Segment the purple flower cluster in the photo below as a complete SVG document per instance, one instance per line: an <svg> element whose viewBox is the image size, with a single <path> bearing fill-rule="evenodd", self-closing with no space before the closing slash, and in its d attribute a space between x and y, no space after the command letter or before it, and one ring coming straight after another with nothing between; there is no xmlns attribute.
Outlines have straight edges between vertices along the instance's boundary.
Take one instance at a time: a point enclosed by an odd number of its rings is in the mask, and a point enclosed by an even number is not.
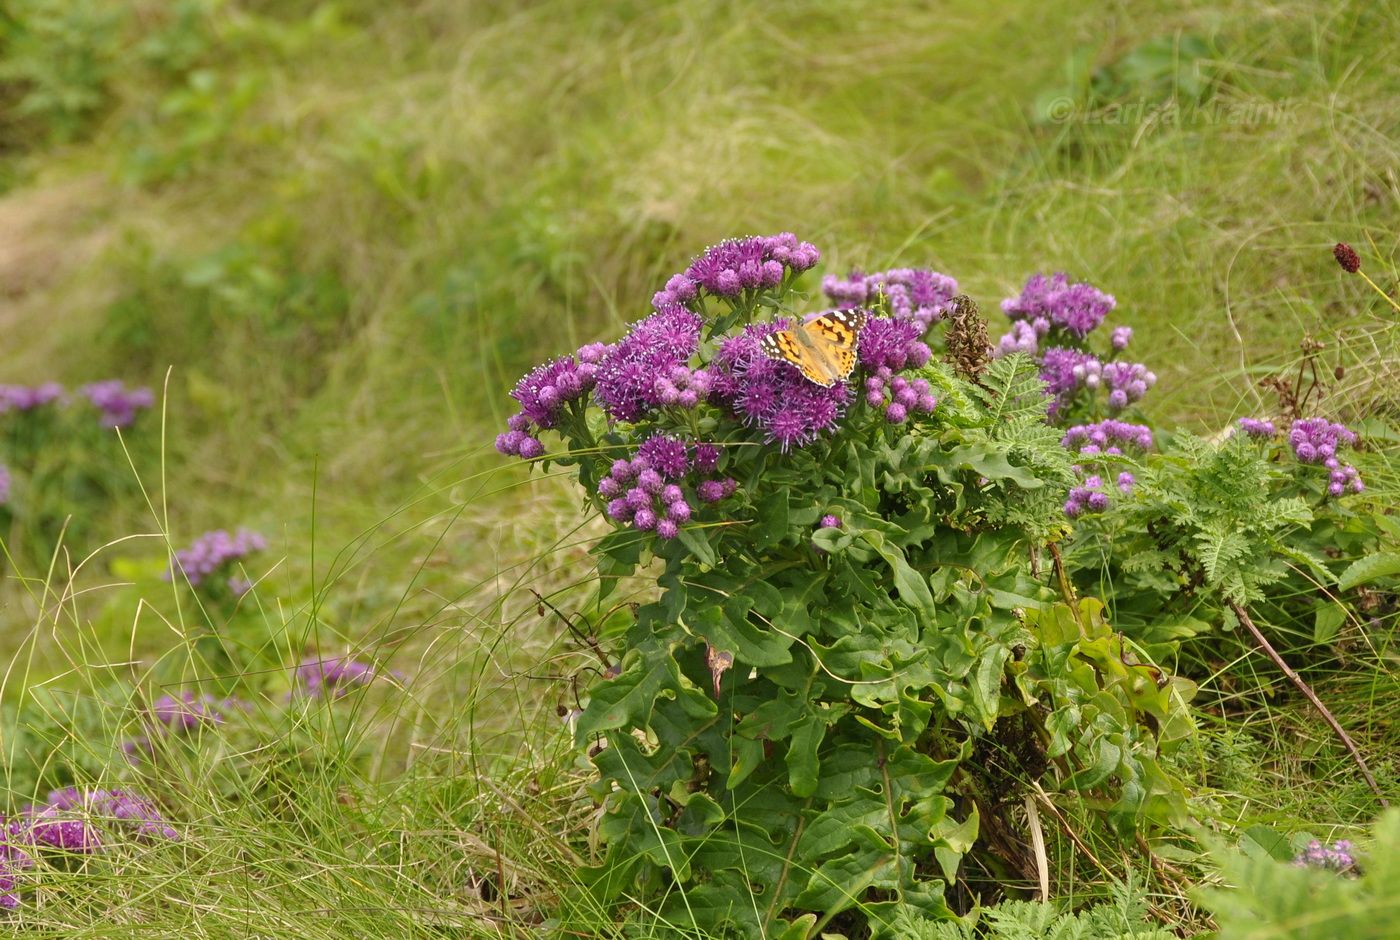
<svg viewBox="0 0 1400 940"><path fill-rule="evenodd" d="M1082 458L1090 459L1125 455L1124 447L1147 451L1153 444L1152 432L1147 426L1131 424L1113 419L1108 419L1092 424L1075 425L1066 430L1061 442L1062 446L1074 451ZM1112 488L1124 495L1130 493L1136 484L1135 476L1129 471L1121 471L1109 483L1110 471L1104 466L1096 472L1090 472L1081 464L1075 464L1074 471L1082 476L1081 483L1071 489L1063 508L1067 516L1074 518L1086 513L1104 512L1110 504Z"/></svg>
<svg viewBox="0 0 1400 940"><path fill-rule="evenodd" d="M1343 464L1337 458L1338 451L1345 447L1353 446L1357 439L1356 434L1340 423L1330 422L1323 418L1297 419L1290 428L1288 440L1295 456L1300 462L1308 464L1321 464L1329 470L1328 494L1339 497L1349 488L1354 492L1362 492L1365 487L1355 466Z"/></svg>
<svg viewBox="0 0 1400 940"><path fill-rule="evenodd" d="M1099 326L1117 302L1113 297L1098 290L1088 283L1070 283L1064 272L1048 276L1037 273L1028 279L1019 297L1003 300L1001 307L1010 319L1029 321L1040 336L1052 329L1058 329L1080 339Z"/></svg>
<svg viewBox="0 0 1400 940"><path fill-rule="evenodd" d="M29 411L58 400L63 396L64 388L60 383L48 382L36 386L0 385L0 413L11 411Z"/></svg>
<svg viewBox="0 0 1400 940"><path fill-rule="evenodd" d="M1086 475L1081 484L1070 489L1068 498L1063 508L1066 515L1072 519L1082 514L1103 512L1110 504L1108 486L1103 476L1096 474ZM1125 471L1119 473L1114 484L1120 493L1125 495L1131 492L1136 483L1135 478L1132 473Z"/></svg>
<svg viewBox="0 0 1400 940"><path fill-rule="evenodd" d="M841 518L832 514L828 514L821 517L819 524L819 528L842 528L843 524Z"/></svg>
<svg viewBox="0 0 1400 940"><path fill-rule="evenodd" d="M700 372L681 374L698 348L702 322L699 315L678 304L671 304L633 325L624 337L606 350L597 368L594 398L614 421L636 422L658 407L682 403L681 391L694 391L697 403L704 388L708 395L709 377L699 378Z"/></svg>
<svg viewBox="0 0 1400 940"><path fill-rule="evenodd" d="M226 530L213 530L198 537L188 548L176 552L174 562L167 578L183 573L192 586L196 586L232 562L267 548L266 540L261 534L245 529L239 529L236 534L230 535ZM250 587L245 579L235 576L229 579L229 587L237 593L243 593L237 589Z"/></svg>
<svg viewBox="0 0 1400 940"><path fill-rule="evenodd" d="M1112 356L1128 348L1134 331L1125 325L1114 328L1110 334L1111 353L1103 359L1084 348L1084 342L1115 306L1115 299L1086 283L1071 283L1063 273L1047 276L1039 273L1029 278L1019 297L1004 299L1001 307L1012 321L1009 331L999 338L994 355L1024 354L1036 358L1052 401L1048 412L1052 418L1063 414L1081 390L1105 390L1108 407L1114 413L1141 399L1156 382L1156 375L1143 364L1111 361Z"/></svg>
<svg viewBox="0 0 1400 940"><path fill-rule="evenodd" d="M222 723L228 711L247 707L241 701L233 698L217 698L208 694L196 696L194 692L188 691L177 697L165 694L151 706L151 715L156 722L173 732L189 732L202 725Z"/></svg>
<svg viewBox="0 0 1400 940"><path fill-rule="evenodd" d="M889 317L868 317L860 338L859 357L861 365L869 374L865 382L866 403L872 408L883 409L888 422L899 424L914 412L931 413L938 403L926 379L918 378L911 381L894 373L910 367L918 368L927 364L933 354L930 348L921 338L926 329L918 320Z"/></svg>
<svg viewBox="0 0 1400 940"><path fill-rule="evenodd" d="M1312 840L1304 851L1293 859L1292 864L1298 867L1322 869L1342 873L1354 872L1356 861L1353 852L1353 844L1348 840L1340 840L1327 847L1317 840Z"/></svg>
<svg viewBox="0 0 1400 940"><path fill-rule="evenodd" d="M510 394L520 404L520 410L508 420L508 430L497 437L496 448L502 454L530 459L542 456L545 448L536 435L539 429L551 429L557 425L560 413L568 403L583 398L595 385L599 365L609 347L596 343L583 346L572 355L553 360L537 367L519 380Z"/></svg>
<svg viewBox="0 0 1400 940"><path fill-rule="evenodd" d="M0 908L13 909L19 906L19 871L33 867L33 859L27 850L31 847L21 832L17 832L15 823L7 823L0 817Z"/></svg>
<svg viewBox="0 0 1400 940"><path fill-rule="evenodd" d="M1100 366L1098 372L1101 384L1109 390L1108 399L1109 408L1119 412L1133 402L1139 401L1156 382L1156 375L1141 363L1111 362ZM1086 362L1086 385L1091 388L1099 388L1099 382L1090 383L1088 375L1089 366Z"/></svg>
<svg viewBox="0 0 1400 940"><path fill-rule="evenodd" d="M104 842L93 821L111 824L141 839L161 838L179 840L179 833L164 820L152 802L141 796L120 790L82 790L70 787L51 792L44 804L28 806L18 817L8 821L0 820L0 907L12 909L19 905L19 872L34 865L33 852L52 848L73 853L92 853L102 848Z"/></svg>
<svg viewBox="0 0 1400 940"><path fill-rule="evenodd" d="M658 311L679 304L688 304L695 299L700 288L717 297L733 298L740 296L744 291L776 287L782 283L788 272L799 273L814 267L820 259L820 251L811 243L799 241L791 232L770 236L753 236L726 240L707 249L691 263L684 273L673 276L662 290L653 297L653 305Z"/></svg>
<svg viewBox="0 0 1400 940"><path fill-rule="evenodd" d="M1268 420L1245 417L1239 419L1238 424L1240 431L1252 437L1263 438L1271 438L1276 435L1277 430L1273 422Z"/></svg>
<svg viewBox="0 0 1400 940"><path fill-rule="evenodd" d="M823 291L841 309L875 306L883 297L894 319L917 321L925 332L929 326L942 318L952 298L958 291L957 280L929 269L900 268L869 274L853 271L845 280L830 274L823 279Z"/></svg>
<svg viewBox="0 0 1400 940"><path fill-rule="evenodd" d="M71 787L49 793L47 806L58 812L83 811L96 820L118 824L139 838L163 838L177 841L180 837L179 832L168 824L151 801L145 797L123 790L82 790Z"/></svg>
<svg viewBox="0 0 1400 940"><path fill-rule="evenodd" d="M673 539L679 534L680 526L690 519L694 510L679 482L693 470L704 477L715 474L721 450L715 445L702 443L692 447L684 441L662 435L654 435L642 443L635 458L616 460L598 486L599 495L609 501L606 510L608 517L618 523L632 526L641 531L654 531L662 539ZM696 494L702 502L713 503L732 495L737 488L737 481L725 479L703 479L696 487Z"/></svg>
<svg viewBox="0 0 1400 940"><path fill-rule="evenodd" d="M328 696L338 698L348 694L356 688L366 686L381 675L374 666L346 657L332 657L323 659L309 658L303 661L296 670L295 681L299 690L312 697Z"/></svg>
<svg viewBox="0 0 1400 940"><path fill-rule="evenodd" d="M1146 425L1138 425L1111 419L1107 419L1096 423L1079 425L1068 428L1062 438L1061 445L1083 455L1090 456L1099 454L1116 455L1123 454L1122 446L1132 446L1145 451L1153 446L1152 430Z"/></svg>
<svg viewBox="0 0 1400 940"><path fill-rule="evenodd" d="M133 423L138 411L152 407L155 399L151 389L143 387L127 388L121 380L113 379L82 386L79 392L101 411L101 422L105 427L119 428L126 427Z"/></svg>
<svg viewBox="0 0 1400 940"><path fill-rule="evenodd" d="M850 386L842 381L826 387L807 380L794 365L768 357L762 350L761 342L764 337L790 326L792 322L784 318L772 322L751 324L740 333L725 340L709 364L712 375L711 399L721 403L747 424L762 429L769 443L777 442L783 451L809 443L835 427L852 398Z"/></svg>
<svg viewBox="0 0 1400 940"><path fill-rule="evenodd" d="M206 694L197 696L189 690L178 697L166 695L157 700L149 711L147 723L153 730L153 734L144 735L122 742L122 750L130 757L153 756L156 750L153 735L189 733L204 725L221 724L229 712L248 709L247 703L234 697L218 698Z"/></svg>

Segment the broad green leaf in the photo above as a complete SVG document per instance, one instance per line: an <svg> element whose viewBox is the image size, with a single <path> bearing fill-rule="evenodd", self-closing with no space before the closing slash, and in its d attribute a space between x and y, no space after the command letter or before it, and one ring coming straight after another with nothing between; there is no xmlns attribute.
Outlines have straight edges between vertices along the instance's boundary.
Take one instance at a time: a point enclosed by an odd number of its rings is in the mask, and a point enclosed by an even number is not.
<svg viewBox="0 0 1400 940"><path fill-rule="evenodd" d="M716 566L717 557L709 539L708 535L711 530L694 526L682 526L679 531L678 539L703 566L710 567Z"/></svg>
<svg viewBox="0 0 1400 940"><path fill-rule="evenodd" d="M1347 613L1345 607L1338 603L1330 601L1322 601L1316 606L1314 620L1314 643L1327 643L1336 637L1345 621Z"/></svg>
<svg viewBox="0 0 1400 940"><path fill-rule="evenodd" d="M582 746L594 733L626 727L645 727L657 695L665 685L671 674L668 664L673 662L668 652L664 657L652 657L649 662L640 657L633 661L623 673L614 678L600 681L590 689L590 700L576 726L576 739Z"/></svg>
<svg viewBox="0 0 1400 940"><path fill-rule="evenodd" d="M1338 582L1338 588L1345 591L1362 584L1369 583L1383 577L1400 575L1400 553L1386 552L1368 556L1353 563L1341 575Z"/></svg>
<svg viewBox="0 0 1400 940"><path fill-rule="evenodd" d="M791 729L789 747L786 758L790 785L794 794L804 798L813 795L817 786L820 765L818 751L826 731L827 724L820 715L810 715Z"/></svg>
<svg viewBox="0 0 1400 940"><path fill-rule="evenodd" d="M692 633L705 639L711 646L734 655L736 663L748 666L775 666L790 662L792 640L781 633L751 624L746 615L751 600L747 598L729 598L724 607L711 605L698 610L688 608L682 616L682 622Z"/></svg>
<svg viewBox="0 0 1400 940"><path fill-rule="evenodd" d="M1246 829L1239 839L1239 848L1247 855L1253 857L1266 857L1281 861L1290 861L1295 854L1288 838L1265 825L1257 824Z"/></svg>
<svg viewBox="0 0 1400 940"><path fill-rule="evenodd" d="M932 619L937 613L927 579L909 565L902 550L883 539L869 539L874 533L866 533L866 538L890 567L893 577L895 587L901 600L912 608L923 618Z"/></svg>

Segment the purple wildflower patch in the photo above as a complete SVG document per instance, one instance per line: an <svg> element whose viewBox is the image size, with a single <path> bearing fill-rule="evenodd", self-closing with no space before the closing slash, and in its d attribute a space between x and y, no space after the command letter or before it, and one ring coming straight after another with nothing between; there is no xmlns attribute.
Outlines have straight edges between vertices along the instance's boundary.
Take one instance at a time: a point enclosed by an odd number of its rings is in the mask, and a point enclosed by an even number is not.
<svg viewBox="0 0 1400 940"><path fill-rule="evenodd" d="M149 388L141 387L128 388L122 380L111 379L84 386L78 390L92 404L99 409L101 422L105 427L118 428L127 427L133 423L139 411L151 408L154 404L154 394Z"/></svg>
<svg viewBox="0 0 1400 940"><path fill-rule="evenodd" d="M166 579L182 574L192 586L197 586L239 560L267 548L266 540L261 534L245 529L240 529L232 535L225 530L215 530L202 534L187 548L176 552L173 564ZM235 579L242 586L248 583L236 574L228 580L233 588Z"/></svg>

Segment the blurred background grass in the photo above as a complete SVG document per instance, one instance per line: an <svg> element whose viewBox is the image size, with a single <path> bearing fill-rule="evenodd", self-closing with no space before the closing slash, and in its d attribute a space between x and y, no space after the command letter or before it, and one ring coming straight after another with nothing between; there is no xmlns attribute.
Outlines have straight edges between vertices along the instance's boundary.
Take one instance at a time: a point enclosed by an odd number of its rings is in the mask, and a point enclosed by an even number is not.
<svg viewBox="0 0 1400 940"><path fill-rule="evenodd" d="M164 410L84 456L122 484L55 544L17 544L0 600L0 652L12 664L2 697L16 701L38 685L92 694L93 664L138 684L163 657L194 655L189 626L218 615L186 609L160 580L167 549L208 528L252 525L272 537L250 654L285 663L314 647L389 650L413 640L410 671L434 674L446 696L381 718L429 743L445 711L480 715L484 738L456 734L438 759L489 769L520 741L492 736L560 705L511 672L556 656L557 624L545 628L517 587L569 585L585 572L572 496L546 480L529 486L489 448L507 412L509 384L534 361L616 333L647 310L651 293L703 246L730 235L791 230L822 247L826 271L926 264L953 276L990 312L1034 270L1065 270L1110 292L1159 383L1144 404L1157 421L1208 430L1265 406L1254 381L1295 357L1304 334L1358 336L1355 350L1324 355L1351 368L1357 401L1382 390L1395 350L1364 347L1383 303L1330 259L1332 242L1352 241L1374 271L1396 270L1400 200L1400 6L1359 2L952 2L896 5L867 2L368 2L364 0L10 0L0 25L0 381L81 383L110 376L165 389ZM49 740L39 717L6 733L76 745L62 701L45 697L36 708L65 728ZM1255 795L1269 806L1317 799L1285 780ZM86 568L81 605L65 573L95 551ZM511 691L478 711L485 687ZM412 763L404 746L381 760Z"/></svg>

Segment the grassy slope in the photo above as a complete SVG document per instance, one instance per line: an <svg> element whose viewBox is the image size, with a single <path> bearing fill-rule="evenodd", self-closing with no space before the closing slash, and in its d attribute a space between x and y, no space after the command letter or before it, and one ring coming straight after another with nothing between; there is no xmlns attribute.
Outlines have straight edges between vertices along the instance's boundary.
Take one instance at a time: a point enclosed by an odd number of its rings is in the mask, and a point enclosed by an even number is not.
<svg viewBox="0 0 1400 940"><path fill-rule="evenodd" d="M287 762L310 804L303 832L280 831L261 801L160 782L209 825L196 862L153 854L146 861L164 900L141 893L141 868L109 872L110 893L88 902L58 889L52 918L90 925L120 895L119 923L201 918L206 936L235 936L253 907L300 935L429 934L434 916L468 919L489 936L492 899L472 901L470 886L495 852L465 843L464 829L506 852L536 891L568 870L567 856L510 806L514 792L552 813L561 803L551 775L488 785L521 738L497 736L556 702L507 670L563 656L550 644L525 600L497 601L517 578L558 587L578 576L577 549L538 556L571 530L571 504L561 489L472 474L497 466L482 448L505 412L504 387L533 360L615 332L697 247L729 234L792 229L826 249L829 269L931 263L991 306L1035 269L1066 269L1112 291L1161 381L1150 405L1160 418L1210 425L1255 406L1251 371L1290 358L1300 332L1365 322L1375 301L1333 267L1325 247L1345 238L1394 259L1399 69L1383 44L1400 22L1384 5L1126 3L1092 12L1067 3L955 3L913 11L876 4L463 4L428 0L407 13L354 3L339 17L296 17L277 4L227 4L201 57L214 91L181 93L138 69L113 76L114 105L89 142L36 152L0 208L11 270L25 273L22 289L0 298L7 380L121 376L159 384L170 366L168 492L172 538L243 521L270 531L283 562L260 597L284 661L311 644L409 642L394 663L419 676L426 701L386 710L370 727L388 730L387 767L418 761L398 791L335 800L351 779L342 768ZM1072 52L1107 63L1152 38L1190 33L1210 39L1225 80L1211 111L1166 120L1033 126L1027 115L1037 96L1061 84ZM131 594L95 593L31 634L37 603L11 585L2 632L33 680L58 674L75 691L95 689L93 664L141 658L134 679L199 616L147 584L157 615L134 613ZM423 490L431 491L367 541L363 562L326 589L333 552ZM155 526L134 498L110 517L103 539ZM161 470L153 420L132 452L153 493ZM256 831L258 878L233 865L240 831ZM286 729L270 719L244 746L271 749ZM153 541L108 549L102 557L159 558ZM347 732L308 720L295 726L330 742ZM1251 123L1228 119L1260 104L1278 109ZM4 685L7 699L25 687L23 667ZM384 865L357 876L367 854Z"/></svg>

